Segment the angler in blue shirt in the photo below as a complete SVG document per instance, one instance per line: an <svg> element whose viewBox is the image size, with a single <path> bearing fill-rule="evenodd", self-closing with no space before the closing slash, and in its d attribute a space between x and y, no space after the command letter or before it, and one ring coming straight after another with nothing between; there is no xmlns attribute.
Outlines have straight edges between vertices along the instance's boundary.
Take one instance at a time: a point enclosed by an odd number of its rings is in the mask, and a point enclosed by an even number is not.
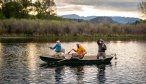
<svg viewBox="0 0 146 84"><path fill-rule="evenodd" d="M56 44L54 47L50 47L50 49L55 50L56 53L53 55L53 57L58 58L64 58L65 50L66 49L63 49L59 40L58 41L57 39Z"/></svg>
<svg viewBox="0 0 146 84"><path fill-rule="evenodd" d="M61 51L62 47L61 46L59 39L57 42L56 40L56 45L53 47L51 47L49 48L54 50L54 48L56 53L62 52Z"/></svg>

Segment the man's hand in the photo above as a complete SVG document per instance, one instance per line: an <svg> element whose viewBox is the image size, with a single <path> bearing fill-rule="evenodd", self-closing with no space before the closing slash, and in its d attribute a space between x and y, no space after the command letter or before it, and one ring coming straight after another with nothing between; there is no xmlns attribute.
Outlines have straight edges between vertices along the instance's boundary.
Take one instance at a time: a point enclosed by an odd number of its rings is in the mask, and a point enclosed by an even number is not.
<svg viewBox="0 0 146 84"><path fill-rule="evenodd" d="M87 54L87 52L85 52L81 55L83 55Z"/></svg>

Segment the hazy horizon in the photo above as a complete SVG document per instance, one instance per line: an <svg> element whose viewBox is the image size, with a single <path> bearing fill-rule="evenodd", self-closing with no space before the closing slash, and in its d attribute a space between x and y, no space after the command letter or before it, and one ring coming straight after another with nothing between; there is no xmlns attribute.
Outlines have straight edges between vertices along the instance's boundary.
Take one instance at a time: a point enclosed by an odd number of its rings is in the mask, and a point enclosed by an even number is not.
<svg viewBox="0 0 146 84"><path fill-rule="evenodd" d="M104 16L100 15L102 16L97 16L98 17L123 17L127 18L125 17L130 18L137 18L141 19L143 18L136 17L124 16ZM63 15L57 15L59 16L72 15L76 15L78 14L67 14ZM81 17L89 17L91 16L83 16L77 15ZM90 15L92 16L90 17L95 16L97 15Z"/></svg>
<svg viewBox="0 0 146 84"><path fill-rule="evenodd" d="M57 10L57 14L58 16L71 14L75 14L81 16L87 17L88 16L113 16L130 17L141 18L142 20L141 13L138 9L138 4L142 1L134 0L119 0L121 1L111 0L106 1L100 0L91 0L93 1L85 0L54 0L56 4Z"/></svg>

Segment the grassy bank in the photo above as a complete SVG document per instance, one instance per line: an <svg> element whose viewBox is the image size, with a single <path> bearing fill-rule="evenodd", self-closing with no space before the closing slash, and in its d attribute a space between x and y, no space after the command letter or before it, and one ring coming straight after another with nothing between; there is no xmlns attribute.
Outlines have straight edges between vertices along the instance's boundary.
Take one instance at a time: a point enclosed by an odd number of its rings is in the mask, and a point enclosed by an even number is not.
<svg viewBox="0 0 146 84"><path fill-rule="evenodd" d="M57 36L59 35L49 35L43 36L45 35L39 36L33 36L19 35L21 36L17 35L19 36L13 35L7 35L3 36L0 36L0 41L3 42L18 42L16 41L21 42L21 41L24 42L54 42L58 39L59 39L64 42L79 41L79 42L86 41L97 41L98 39L111 40L144 40L146 39L146 35L109 35L111 36L105 35L93 35L95 36L80 35L75 36L71 35L61 36L62 35Z"/></svg>
<svg viewBox="0 0 146 84"><path fill-rule="evenodd" d="M50 39L54 40L57 39L72 40L72 39L81 41L84 40L92 40L100 38L139 38L145 38L146 36L146 25L145 23L131 24L127 24L109 23L99 23L81 22L77 22L66 20L51 20L29 19L7 19L3 20L0 20L0 38L4 39L11 38L11 39L16 38L24 38L43 39Z"/></svg>

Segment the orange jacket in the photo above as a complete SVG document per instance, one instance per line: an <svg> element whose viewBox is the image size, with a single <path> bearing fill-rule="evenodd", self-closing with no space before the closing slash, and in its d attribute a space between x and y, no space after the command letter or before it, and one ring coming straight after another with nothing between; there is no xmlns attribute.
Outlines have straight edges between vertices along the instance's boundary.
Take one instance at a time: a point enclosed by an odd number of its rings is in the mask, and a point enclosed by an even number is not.
<svg viewBox="0 0 146 84"><path fill-rule="evenodd" d="M81 55L87 53L87 51L80 45L79 49L78 47L77 50L74 50L78 53L77 54Z"/></svg>

